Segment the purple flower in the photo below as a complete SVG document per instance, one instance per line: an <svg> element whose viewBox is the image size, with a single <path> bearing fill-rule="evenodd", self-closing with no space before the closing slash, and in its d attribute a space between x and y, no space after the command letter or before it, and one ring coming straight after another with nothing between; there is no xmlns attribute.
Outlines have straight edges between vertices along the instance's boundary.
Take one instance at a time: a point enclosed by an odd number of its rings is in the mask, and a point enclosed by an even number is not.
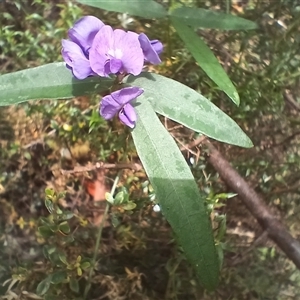
<svg viewBox="0 0 300 300"><path fill-rule="evenodd" d="M91 68L90 63L87 57L80 46L73 42L68 40L62 40L62 44L63 48L62 51L62 55L66 63L68 68L72 70L74 76L78 79L84 79L89 76L94 75L94 73Z"/></svg>
<svg viewBox="0 0 300 300"><path fill-rule="evenodd" d="M87 16L80 19L74 24L73 28L70 29L68 33L70 40L62 40L62 55L67 65L72 71L74 76L78 79L84 79L89 76L96 75L93 71L90 64L89 57L89 52L96 34L105 24L97 18L92 16Z"/></svg>
<svg viewBox="0 0 300 300"><path fill-rule="evenodd" d="M144 62L144 56L136 33L128 31L128 32L119 29L113 30L111 26L105 25L99 31L94 38L92 46L90 50L90 59L92 70L100 76L107 76L110 74L123 73L130 73L134 75L139 75L142 70Z"/></svg>
<svg viewBox="0 0 300 300"><path fill-rule="evenodd" d="M119 29L113 30L111 26L105 25L102 21L95 17L91 16L85 16L77 21L68 33L70 40L62 40L62 56L66 63L68 68L72 70L74 76L78 79L84 79L89 76L95 76L97 75L105 77L111 74L121 74L125 75L129 73L138 76L141 72L145 61L158 65L161 61L159 55L163 49L162 43L157 40L149 40L147 36L143 33L139 35L130 31L127 32Z"/></svg>
<svg viewBox="0 0 300 300"><path fill-rule="evenodd" d="M138 37L141 47L142 48L145 60L153 64L157 64L161 63L161 61L159 57L159 55L162 51L163 50L163 46L161 42L157 40L152 40L150 41L146 34L142 33L138 36Z"/></svg>
<svg viewBox="0 0 300 300"><path fill-rule="evenodd" d="M120 90L113 92L109 95L105 96L101 101L100 114L104 119L108 120L114 117L118 112L120 121L131 128L134 128L137 117L134 109L131 103L134 100L144 92L144 90L140 88L136 87L127 87Z"/></svg>

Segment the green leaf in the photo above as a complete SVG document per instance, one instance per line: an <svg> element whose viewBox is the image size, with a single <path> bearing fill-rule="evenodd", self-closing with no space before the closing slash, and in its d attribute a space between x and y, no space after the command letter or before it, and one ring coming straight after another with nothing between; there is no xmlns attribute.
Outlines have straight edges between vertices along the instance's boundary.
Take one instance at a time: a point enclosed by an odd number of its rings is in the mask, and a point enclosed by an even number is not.
<svg viewBox="0 0 300 300"><path fill-rule="evenodd" d="M257 24L251 21L232 15L221 12L215 12L210 10L206 10L201 8L189 7L180 7L170 12L169 14L172 18L176 18L180 22L185 22L186 24L196 28L202 27L203 28L208 28L226 30L249 30L258 28Z"/></svg>
<svg viewBox="0 0 300 300"><path fill-rule="evenodd" d="M86 270L90 268L91 266L90 262L88 261L84 261L86 262L82 262L80 266L83 270Z"/></svg>
<svg viewBox="0 0 300 300"><path fill-rule="evenodd" d="M50 262L54 265L61 266L61 261L60 263L59 257L57 252L53 252L55 253L50 254L48 258Z"/></svg>
<svg viewBox="0 0 300 300"><path fill-rule="evenodd" d="M46 258L51 261L56 254L57 249L56 246L45 245L43 248L43 253L45 257Z"/></svg>
<svg viewBox="0 0 300 300"><path fill-rule="evenodd" d="M44 226L42 226L38 227L38 231L42 236L44 238L48 238L52 236L53 236L53 231L49 228L49 224L48 226L46 225Z"/></svg>
<svg viewBox="0 0 300 300"><path fill-rule="evenodd" d="M44 217L40 217L40 220L43 225L47 225L51 224L51 222L48 218Z"/></svg>
<svg viewBox="0 0 300 300"><path fill-rule="evenodd" d="M116 227L120 225L120 220L119 220L117 215L116 214L112 214L111 216L111 220L113 227Z"/></svg>
<svg viewBox="0 0 300 300"><path fill-rule="evenodd" d="M67 221L65 221L59 224L59 230L66 234L69 234L71 230L69 225Z"/></svg>
<svg viewBox="0 0 300 300"><path fill-rule="evenodd" d="M114 204L116 205L120 204L124 202L124 198L125 194L124 191L121 191L117 193L114 200Z"/></svg>
<svg viewBox="0 0 300 300"><path fill-rule="evenodd" d="M0 76L0 106L15 104L30 100L43 99L64 99L103 91L107 89L112 85L113 79L111 78L90 77L84 80L78 80L74 78L70 70L66 68L65 63L53 63L34 68L24 70L12 73L6 74Z"/></svg>
<svg viewBox="0 0 300 300"><path fill-rule="evenodd" d="M226 233L227 228L226 223L226 215L224 215L224 216L221 220L219 224L219 229L218 233L216 237L216 239L220 241L221 240L223 239Z"/></svg>
<svg viewBox="0 0 300 300"><path fill-rule="evenodd" d="M55 295L45 295L43 299L46 300L57 300L57 296Z"/></svg>
<svg viewBox="0 0 300 300"><path fill-rule="evenodd" d="M40 282L37 287L36 292L37 294L41 296L45 294L49 289L51 284L51 280L52 276L50 274L49 276Z"/></svg>
<svg viewBox="0 0 300 300"><path fill-rule="evenodd" d="M48 227L52 232L57 232L59 229L58 225L56 224L49 224Z"/></svg>
<svg viewBox="0 0 300 300"><path fill-rule="evenodd" d="M137 205L135 205L137 204L131 201L128 201L126 204L122 205L122 208L125 210L130 210L128 211L135 209Z"/></svg>
<svg viewBox="0 0 300 300"><path fill-rule="evenodd" d="M59 252L58 256L60 261L66 265L68 265L66 254L62 252Z"/></svg>
<svg viewBox="0 0 300 300"><path fill-rule="evenodd" d="M46 196L51 197L49 198L53 198L55 194L55 191L54 190L50 188L46 188L45 191Z"/></svg>
<svg viewBox="0 0 300 300"><path fill-rule="evenodd" d="M77 279L76 279L72 277L70 279L69 286L72 291L76 293L79 293L79 285Z"/></svg>
<svg viewBox="0 0 300 300"><path fill-rule="evenodd" d="M153 186L163 212L175 233L189 261L194 267L199 278L202 283L206 288L211 290L215 289L218 283L218 278L219 266L210 221L204 205L204 198L200 196L198 187L189 168L176 144L159 120L152 107L145 96L141 95L138 99L136 109L138 116L138 120L135 128L132 132L132 134L137 151L149 178Z"/></svg>
<svg viewBox="0 0 300 300"><path fill-rule="evenodd" d="M200 37L189 27L182 22L175 18L171 18L172 23L180 37L184 42L187 48L191 53L199 65L211 80L214 81L217 86L228 95L235 104L239 105L240 100L236 89L223 68L220 64L218 60L210 49Z"/></svg>
<svg viewBox="0 0 300 300"><path fill-rule="evenodd" d="M61 271L58 271L54 273L52 273L51 282L53 284L58 284L63 282L67 277L67 272L63 270L59 270Z"/></svg>
<svg viewBox="0 0 300 300"><path fill-rule="evenodd" d="M57 247L53 245L47 245L46 247L45 245L46 252L47 250L48 255L50 255L57 251Z"/></svg>
<svg viewBox="0 0 300 300"><path fill-rule="evenodd" d="M108 192L105 193L105 198L109 203L113 205L115 201L115 200L112 194Z"/></svg>
<svg viewBox="0 0 300 300"><path fill-rule="evenodd" d="M224 252L221 244L217 244L216 247L217 252L220 263L220 268L221 270L224 260Z"/></svg>
<svg viewBox="0 0 300 300"><path fill-rule="evenodd" d="M130 76L127 81L130 85L140 87L144 89L144 94L150 101L156 112L186 126L187 127L219 141L248 148L252 146L252 142L236 123L227 115L207 99L197 92L190 88L178 82L160 75L152 73L143 73L137 77Z"/></svg>
<svg viewBox="0 0 300 300"><path fill-rule="evenodd" d="M140 0L136 1L128 0L117 0L109 1L97 0L99 1L91 0L77 0L77 2L109 11L112 11L122 13L127 13L131 15L138 16L145 18L162 18L166 16L167 12L162 5L152 0Z"/></svg>
<svg viewBox="0 0 300 300"><path fill-rule="evenodd" d="M60 217L61 219L62 220L68 220L72 218L73 218L74 214L74 213L68 211L66 211L62 213L64 214Z"/></svg>
<svg viewBox="0 0 300 300"><path fill-rule="evenodd" d="M46 198L45 201L45 205L50 214L52 214L54 210L54 206L52 201L50 199Z"/></svg>

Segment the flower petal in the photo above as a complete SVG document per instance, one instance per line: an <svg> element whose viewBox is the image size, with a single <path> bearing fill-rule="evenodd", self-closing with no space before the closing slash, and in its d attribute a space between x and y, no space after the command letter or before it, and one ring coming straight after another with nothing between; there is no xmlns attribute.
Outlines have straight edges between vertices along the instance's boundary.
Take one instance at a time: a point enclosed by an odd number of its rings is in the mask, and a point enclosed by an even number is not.
<svg viewBox="0 0 300 300"><path fill-rule="evenodd" d="M89 55L91 66L94 72L98 74L100 76L108 76L107 72L105 72L105 65L107 61L110 58L106 55L110 52L109 51L113 49L114 43L114 33L112 27L107 25L104 25L98 32L95 37L92 44Z"/></svg>
<svg viewBox="0 0 300 300"><path fill-rule="evenodd" d="M136 76L140 74L143 68L144 62L144 57L143 52L140 45L137 34L129 31L125 32L119 29L114 30L115 36L115 41L114 45L115 49L120 49L122 52L122 59L124 71L132 74ZM124 32L121 35L120 31Z"/></svg>
<svg viewBox="0 0 300 300"><path fill-rule="evenodd" d="M123 109L124 113L131 122L136 122L137 118L137 116L133 106L129 103L125 105L124 105Z"/></svg>
<svg viewBox="0 0 300 300"><path fill-rule="evenodd" d="M121 71L122 69L123 63L122 65L122 60L115 58L111 58L110 61L110 73L116 74L117 73Z"/></svg>
<svg viewBox="0 0 300 300"><path fill-rule="evenodd" d="M138 87L125 87L127 88L123 88L120 90L113 92L111 95L114 99L120 106L120 108L124 106L126 104L132 101L142 94L144 91L144 90Z"/></svg>
<svg viewBox="0 0 300 300"><path fill-rule="evenodd" d="M67 64L72 70L74 76L78 79L84 79L89 76L94 75L95 75L91 68L89 60L87 59L79 45L71 41L67 40L62 40L62 54L63 58Z"/></svg>
<svg viewBox="0 0 300 300"><path fill-rule="evenodd" d="M114 117L114 115L118 113L121 108L121 106L116 102L112 96L113 95L108 95L104 97L103 97L101 102L100 109L100 114L104 119L108 120Z"/></svg>
<svg viewBox="0 0 300 300"><path fill-rule="evenodd" d="M151 45L154 50L155 50L158 55L162 53L163 49L163 44L158 40L150 40Z"/></svg>
<svg viewBox="0 0 300 300"><path fill-rule="evenodd" d="M104 25L102 21L97 18L93 16L85 16L78 20L74 25L68 32L70 39L74 42L81 46L85 53L88 54L88 50L89 50L92 44L93 40L95 36L98 32Z"/></svg>
<svg viewBox="0 0 300 300"><path fill-rule="evenodd" d="M146 34L142 33L141 33L138 38L146 61L147 61L153 64L157 64L161 63L161 61L158 54L159 54L159 50L161 52L163 48L162 44L157 40L150 41ZM153 41L153 45L152 43Z"/></svg>
<svg viewBox="0 0 300 300"><path fill-rule="evenodd" d="M134 128L137 117L135 112L134 109L131 104L126 104L123 108L119 113L119 118L122 123L131 128Z"/></svg>

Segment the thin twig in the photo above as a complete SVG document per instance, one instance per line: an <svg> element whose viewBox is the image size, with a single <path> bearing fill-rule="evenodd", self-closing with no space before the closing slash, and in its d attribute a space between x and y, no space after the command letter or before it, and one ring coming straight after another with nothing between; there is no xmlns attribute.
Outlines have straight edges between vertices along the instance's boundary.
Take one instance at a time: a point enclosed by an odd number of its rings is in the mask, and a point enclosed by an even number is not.
<svg viewBox="0 0 300 300"><path fill-rule="evenodd" d="M293 96L289 93L288 92L286 89L283 93L283 96L286 101L287 102L295 109L299 111L300 111L300 104L295 100L294 100Z"/></svg>
<svg viewBox="0 0 300 300"><path fill-rule="evenodd" d="M33 141L27 144L22 147L23 149L27 149L32 147L38 144L44 144L45 138L53 135L56 133L56 129L51 130L48 134L47 132L47 135L39 139Z"/></svg>
<svg viewBox="0 0 300 300"><path fill-rule="evenodd" d="M193 141L189 143L184 145L185 146L180 147L180 150L183 151L197 146L207 139L207 137L205 136L200 136L200 137Z"/></svg>
<svg viewBox="0 0 300 300"><path fill-rule="evenodd" d="M183 143L177 138L173 135L172 135L175 140L181 145L180 150L183 151L185 150L196 156L197 156L197 153L190 149Z"/></svg>
<svg viewBox="0 0 300 300"><path fill-rule="evenodd" d="M267 231L263 231L259 237L254 241L250 247L243 251L242 257L233 259L233 261L229 263L231 267L238 265L247 260L248 258L247 254L251 253L253 250L267 238L268 238L268 233Z"/></svg>
<svg viewBox="0 0 300 300"><path fill-rule="evenodd" d="M289 136L284 139L281 142L271 145L268 149L274 148L285 144L291 141L296 137L299 135L300 135L300 131L298 131Z"/></svg>
<svg viewBox="0 0 300 300"><path fill-rule="evenodd" d="M98 252L99 250L104 224L106 220L108 214L109 208L110 207L108 202L107 201L105 210L103 216L103 217L100 224L97 236L95 248L93 257L90 270L88 277L87 283L84 292L84 299L86 299L88 293L91 287L91 280L95 266ZM113 195L115 191L120 178L121 174L122 171L119 171L114 181L114 183L111 189L111 195Z"/></svg>
<svg viewBox="0 0 300 300"><path fill-rule="evenodd" d="M131 169L136 171L140 171L142 168L142 166L140 164L136 163L127 163L113 164L101 162L98 162L94 165L90 164L86 166L79 166L75 167L73 170L61 170L62 175L66 175L76 173L87 172L102 169Z"/></svg>

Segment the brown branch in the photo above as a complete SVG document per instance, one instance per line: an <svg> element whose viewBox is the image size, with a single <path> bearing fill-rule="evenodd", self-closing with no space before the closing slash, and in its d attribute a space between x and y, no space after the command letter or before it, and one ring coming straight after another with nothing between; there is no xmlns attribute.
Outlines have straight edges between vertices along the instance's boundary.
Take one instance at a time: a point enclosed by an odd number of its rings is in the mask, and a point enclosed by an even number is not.
<svg viewBox="0 0 300 300"><path fill-rule="evenodd" d="M291 107L299 111L300 111L300 105L286 89L283 93L284 100L289 103Z"/></svg>
<svg viewBox="0 0 300 300"><path fill-rule="evenodd" d="M289 136L284 139L281 142L271 145L268 149L274 148L288 143L289 142L290 142L300 134L300 131L298 131Z"/></svg>
<svg viewBox="0 0 300 300"><path fill-rule="evenodd" d="M94 165L90 164L91 165L83 166L79 166L75 167L73 170L61 170L62 175L85 172L97 170L102 169L131 169L136 171L140 171L142 168L142 166L140 164L136 163L128 163L112 164L100 162L98 162Z"/></svg>
<svg viewBox="0 0 300 300"><path fill-rule="evenodd" d="M268 237L268 233L265 231L263 231L261 235L254 241L251 246L246 249L248 250L243 251L242 256L243 257L233 258L233 261L230 262L230 266L232 267L240 264L248 259L248 254L249 254L259 245Z"/></svg>
<svg viewBox="0 0 300 300"><path fill-rule="evenodd" d="M208 138L205 136L200 136L200 137L187 144L183 145L180 148L181 151L188 150L191 148L195 147L200 144L206 139Z"/></svg>
<svg viewBox="0 0 300 300"><path fill-rule="evenodd" d="M239 197L259 223L266 231L268 235L295 264L299 270L300 268L300 243L292 237L288 230L284 227L280 221L276 219L274 215L264 201L248 184L229 163L213 145L208 140L203 142L209 150L208 161L216 170L227 185L235 192L239 195Z"/></svg>
<svg viewBox="0 0 300 300"><path fill-rule="evenodd" d="M39 139L33 141L27 144L22 147L23 149L27 149L32 147L38 144L44 144L46 136L47 137L52 136L56 133L56 129L51 130L48 134L47 132L47 135Z"/></svg>
<svg viewBox="0 0 300 300"><path fill-rule="evenodd" d="M189 148L177 138L172 134L171 134L172 136L177 142L178 143L181 145L180 150L183 151L187 151L196 156L197 156L197 153L192 150Z"/></svg>

